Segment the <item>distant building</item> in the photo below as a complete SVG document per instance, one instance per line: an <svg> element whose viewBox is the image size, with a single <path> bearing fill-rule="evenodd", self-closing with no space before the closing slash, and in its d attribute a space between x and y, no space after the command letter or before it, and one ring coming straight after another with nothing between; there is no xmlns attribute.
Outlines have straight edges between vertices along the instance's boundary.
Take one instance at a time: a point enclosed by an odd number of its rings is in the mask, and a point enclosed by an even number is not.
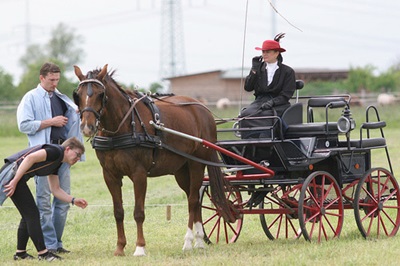
<svg viewBox="0 0 400 266"><path fill-rule="evenodd" d="M247 75L249 70L233 69L228 70L218 70L207 72L198 73L182 76L165 78L170 81L170 92L171 92L177 95L186 95L203 101L212 103L217 101L222 98L228 98L231 102L240 101L246 101L254 99L253 93L244 91L243 87L244 79ZM306 83L310 81L322 80L325 81L334 81L348 78L348 70L315 69L295 69L296 75L296 79L301 79Z"/></svg>

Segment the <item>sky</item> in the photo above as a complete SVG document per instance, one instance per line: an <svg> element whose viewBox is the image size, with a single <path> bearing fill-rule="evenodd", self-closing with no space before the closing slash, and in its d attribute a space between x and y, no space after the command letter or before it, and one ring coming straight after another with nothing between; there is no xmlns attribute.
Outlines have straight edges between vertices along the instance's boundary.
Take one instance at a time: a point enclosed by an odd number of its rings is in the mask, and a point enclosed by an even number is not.
<svg viewBox="0 0 400 266"><path fill-rule="evenodd" d="M261 53L253 48L261 45L264 40L273 38L276 33L285 32L286 36L281 42L281 46L287 50L283 55L285 63L295 69L306 68L324 68L340 70L369 65L376 67L378 73L386 70L391 66L400 62L400 0L323 0L181 0L182 21L182 37L180 59L185 65L185 74L193 74L217 70L228 70L234 68L242 68L245 76L251 64L251 58ZM51 32L59 23L63 23L84 39L80 46L84 51L85 56L78 65L84 73L108 64L108 69L115 70L114 80L127 84L135 84L140 87L148 87L149 83L161 81L160 70L165 63L168 46L162 40L163 5L168 0L41 0L0 0L0 67L14 77L14 83L19 82L22 70L18 62L25 52L27 44L43 44L48 42ZM69 75L73 77L71 65Z"/></svg>

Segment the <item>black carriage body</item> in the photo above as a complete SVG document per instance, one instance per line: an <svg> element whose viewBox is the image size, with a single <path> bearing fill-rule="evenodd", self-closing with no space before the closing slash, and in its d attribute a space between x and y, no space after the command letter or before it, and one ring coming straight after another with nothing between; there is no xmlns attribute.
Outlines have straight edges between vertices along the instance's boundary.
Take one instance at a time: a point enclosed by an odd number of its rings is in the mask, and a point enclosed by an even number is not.
<svg viewBox="0 0 400 266"><path fill-rule="evenodd" d="M216 235L214 241L221 241L220 237L225 237L226 243L235 242L239 235L243 222L243 214L258 214L264 231L269 239L283 238L298 238L303 235L306 240L324 241L339 236L342 226L345 209L353 209L359 230L364 237L394 236L400 226L400 189L394 177L389 155L382 129L387 124L380 120L376 107L370 106L366 108L366 121L359 126L360 132L359 138L350 139L350 133L354 128L354 122L351 118L349 105L350 99L334 96L308 99L306 117L307 122L303 123L303 104L297 102L287 109L281 117L264 117L275 121L272 126L256 127L257 131L267 130L269 138L243 138L251 128L240 128L235 120L223 119L220 124L233 121L233 126L220 129L217 144L221 149L220 154L221 161L226 166L224 170L225 176L232 186L232 191L227 193L227 197L238 215L235 224L222 225L217 211L204 203L208 190L208 179L204 180L201 195L204 215L209 212L203 225L206 242L213 242L212 236ZM385 148L389 170L379 167L374 167L372 161L372 150ZM325 121L315 122L315 110L321 106L325 113ZM341 114L333 123L328 112L335 108L341 108ZM243 158L272 170L273 174L248 164ZM371 122L369 118L369 111L375 111L377 121ZM380 135L372 137L370 130L380 130ZM299 222L300 228L295 223L295 219ZM221 231L214 228L226 228ZM225 150L236 155L223 152Z"/></svg>
<svg viewBox="0 0 400 266"><path fill-rule="evenodd" d="M276 173L270 180L285 180L285 182L300 182L313 172L318 171L325 171L333 175L340 186L360 178L372 167L371 160L371 149L386 148L386 142L383 136L382 128L386 125L380 119L376 109L372 108L376 113L378 122L370 122L368 112L372 109L367 107L366 122L360 126L360 138L351 140L349 132L355 128L350 125L352 121L349 104L351 96L345 95L325 96L309 98L307 102L305 115L307 123L303 123L303 109L304 103L294 103L285 111L281 117L261 117L256 119L273 120L272 126L257 127L257 131L268 131L270 138L256 138L219 140L217 145L238 155L254 162L266 165ZM221 154L222 161L228 165L233 165L241 167L246 166L241 161L228 155ZM234 125L231 129L221 129L218 133L233 133L240 137L241 132L249 132L252 128L238 128ZM382 136L378 138L370 138L369 129L381 129ZM244 170L241 174L254 174L261 172L257 169ZM338 125L344 121L350 124L346 132ZM340 116L333 119L329 113L337 109ZM318 111L322 109L322 121L317 121ZM367 137L363 139L361 132L367 128ZM389 166L392 171L389 156L388 155Z"/></svg>
<svg viewBox="0 0 400 266"><path fill-rule="evenodd" d="M268 180L260 181L264 183L276 183L280 180L291 183L295 183L302 182L311 172L320 171L325 171L333 175L336 179L340 186L360 178L371 168L371 150L367 149L355 149L349 150L337 145L327 150L324 146L320 149L321 143L329 141L325 138L319 140L316 136L307 138L289 139L281 141L257 140L232 142L228 141L217 143L222 147L228 150L255 162L265 164L276 173ZM240 167L245 165L239 161L227 155L221 154L222 161L228 165L236 165ZM256 169L243 170L243 174L261 174L262 172Z"/></svg>

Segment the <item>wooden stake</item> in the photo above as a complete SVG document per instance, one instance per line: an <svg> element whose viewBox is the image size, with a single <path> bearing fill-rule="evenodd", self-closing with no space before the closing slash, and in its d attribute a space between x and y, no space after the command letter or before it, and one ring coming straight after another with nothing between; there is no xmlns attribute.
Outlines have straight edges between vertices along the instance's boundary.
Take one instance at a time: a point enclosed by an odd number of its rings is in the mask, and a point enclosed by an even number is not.
<svg viewBox="0 0 400 266"><path fill-rule="evenodd" d="M166 208L166 217L167 221L170 221L171 219L171 205L167 205Z"/></svg>

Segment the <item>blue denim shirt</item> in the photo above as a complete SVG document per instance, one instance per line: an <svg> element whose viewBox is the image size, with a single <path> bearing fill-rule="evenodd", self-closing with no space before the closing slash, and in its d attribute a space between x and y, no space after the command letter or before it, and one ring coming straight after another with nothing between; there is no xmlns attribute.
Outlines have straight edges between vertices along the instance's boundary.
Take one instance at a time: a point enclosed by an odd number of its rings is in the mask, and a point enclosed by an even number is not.
<svg viewBox="0 0 400 266"><path fill-rule="evenodd" d="M46 128L39 131L41 121L52 118L51 104L49 95L43 87L39 84L36 88L31 90L24 95L17 109L17 120L19 131L28 135L29 147L35 146L36 145L50 143L50 139L51 127ZM68 119L67 125L65 125L67 133L67 138L75 136L83 143L83 138L80 129L80 117L77 106L75 104L70 98L59 92L56 88L55 92L59 98L65 102L68 109L65 115ZM84 154L80 160L85 161Z"/></svg>

